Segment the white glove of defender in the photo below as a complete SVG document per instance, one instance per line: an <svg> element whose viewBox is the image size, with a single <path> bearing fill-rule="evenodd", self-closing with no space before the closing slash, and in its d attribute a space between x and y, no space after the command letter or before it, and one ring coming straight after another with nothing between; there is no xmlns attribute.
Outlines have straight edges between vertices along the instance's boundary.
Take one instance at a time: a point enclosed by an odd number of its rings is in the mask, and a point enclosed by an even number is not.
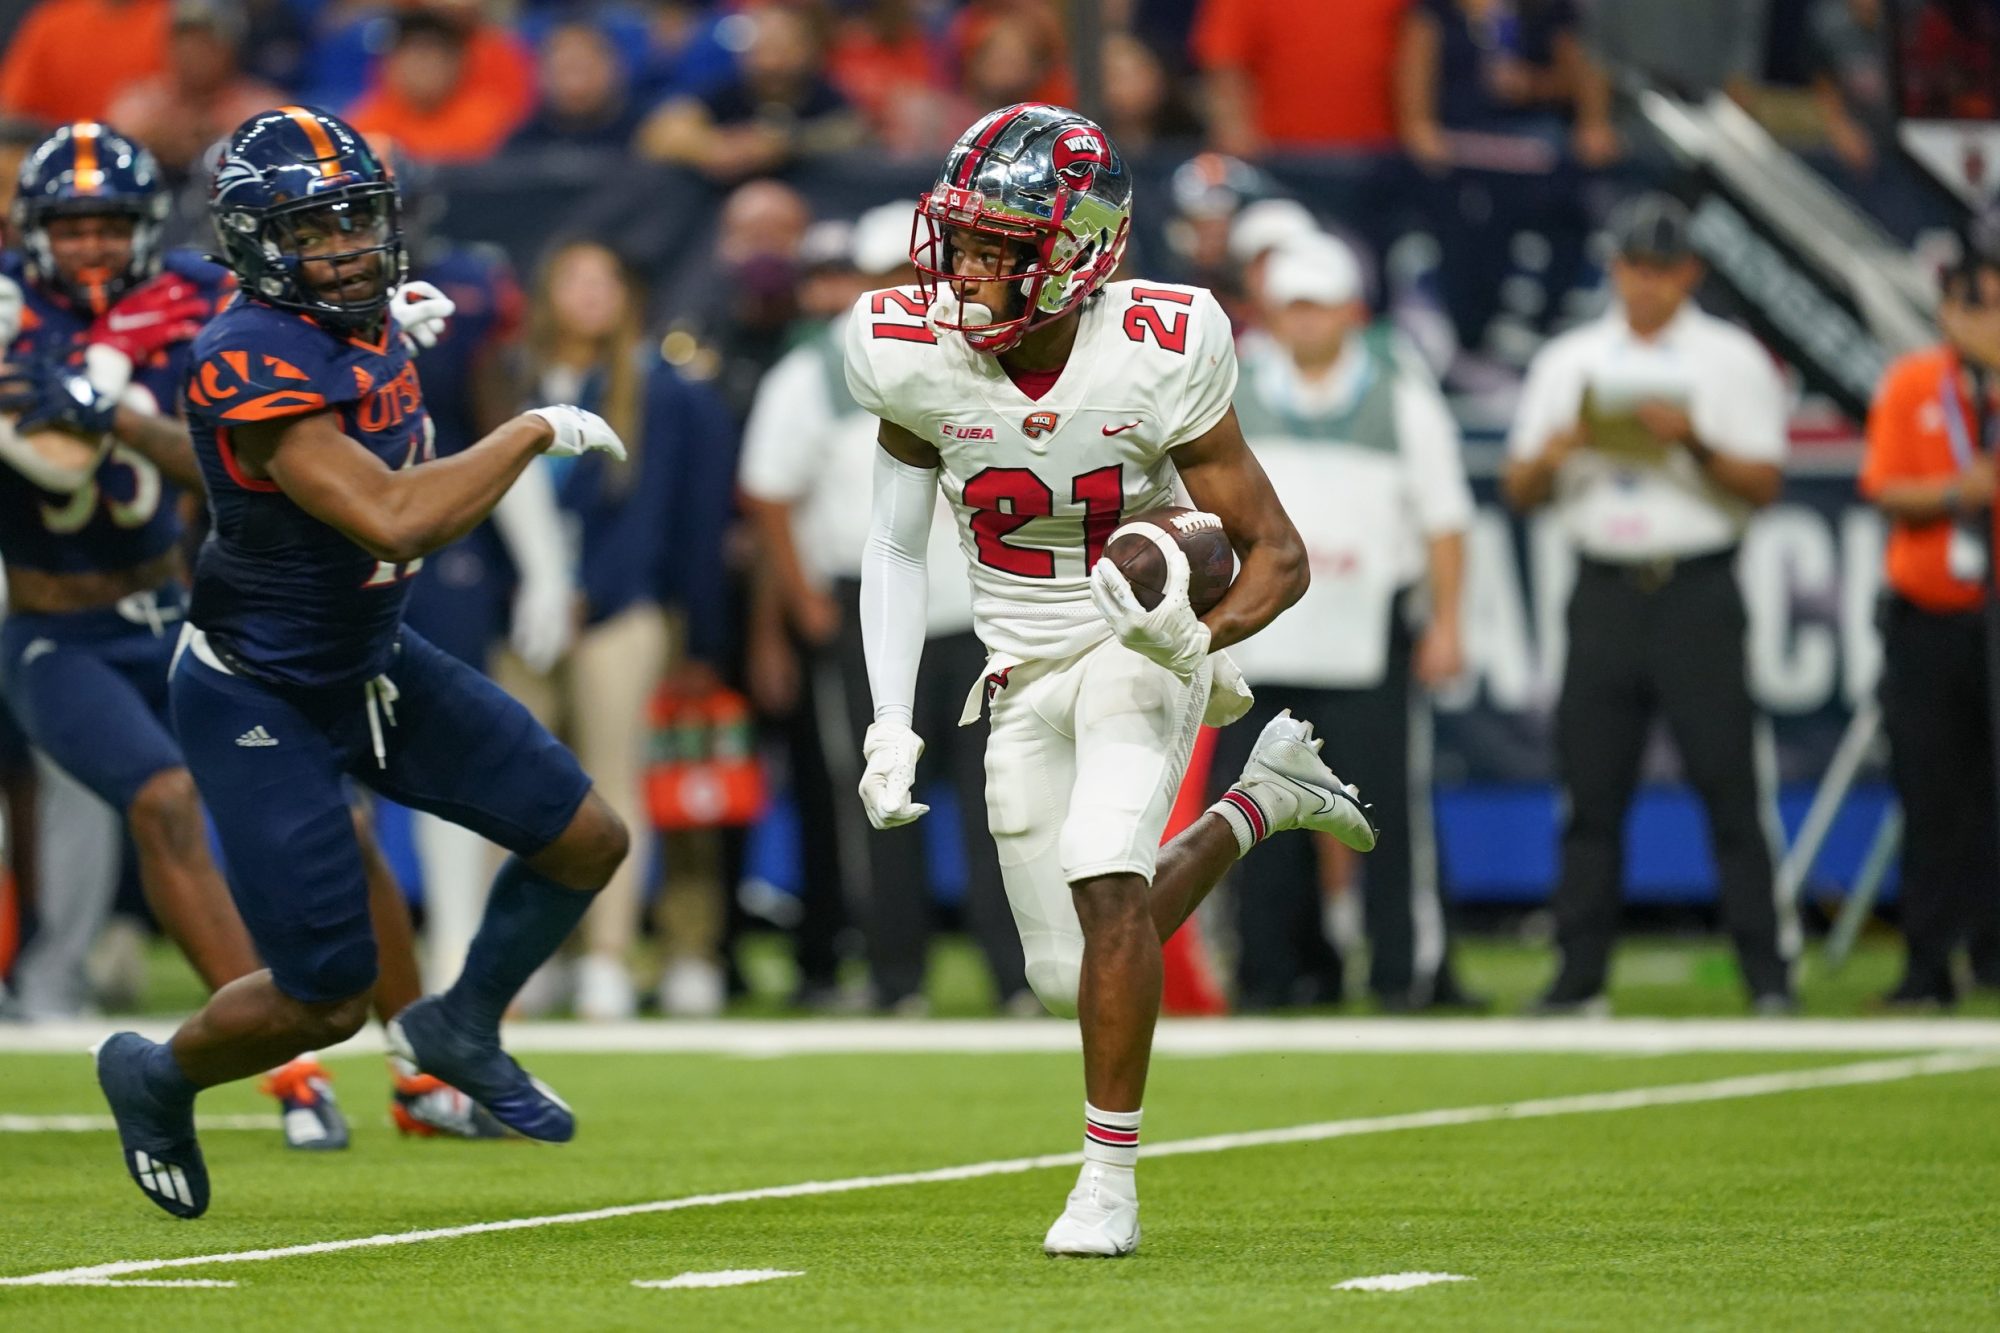
<svg viewBox="0 0 2000 1333"><path fill-rule="evenodd" d="M447 321L456 311L455 303L436 286L427 282L413 281L402 284L392 295L389 308L392 319L402 334L414 345L412 350L428 349L436 345L444 330Z"/></svg>
<svg viewBox="0 0 2000 1333"><path fill-rule="evenodd" d="M575 457L594 450L606 452L621 463L627 459L626 448L608 423L595 413L570 404L558 404L528 410L528 415L539 416L551 426L556 436L543 452L551 457Z"/></svg>
<svg viewBox="0 0 2000 1333"><path fill-rule="evenodd" d="M21 329L24 318L24 295L20 286L12 279L0 274L0 358L4 355Z"/></svg>
<svg viewBox="0 0 2000 1333"><path fill-rule="evenodd" d="M1101 557L1090 572L1091 599L1123 644L1185 679L1190 677L1209 653L1210 632L1193 613L1188 596L1190 569L1184 552L1170 542L1161 548L1168 565L1167 582L1159 605L1149 612L1140 604L1127 579L1112 561Z"/></svg>
<svg viewBox="0 0 2000 1333"><path fill-rule="evenodd" d="M575 627L575 595L573 587L564 580L545 578L525 578L517 589L512 605L508 645L527 667L537 675L546 674L565 656L573 642Z"/></svg>
<svg viewBox="0 0 2000 1333"><path fill-rule="evenodd" d="M878 720L869 726L863 741L865 768L858 790L871 826L879 830L908 824L928 812L929 806L911 801L916 765L924 750L924 741L904 722Z"/></svg>

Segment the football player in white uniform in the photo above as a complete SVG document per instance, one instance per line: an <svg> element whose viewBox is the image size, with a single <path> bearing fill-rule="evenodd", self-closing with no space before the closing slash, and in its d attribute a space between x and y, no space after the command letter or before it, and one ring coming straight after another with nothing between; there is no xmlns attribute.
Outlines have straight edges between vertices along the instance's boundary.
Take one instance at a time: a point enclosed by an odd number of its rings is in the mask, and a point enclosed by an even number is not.
<svg viewBox="0 0 2000 1333"><path fill-rule="evenodd" d="M977 631L992 657L966 708L969 722L985 698L991 726L986 758L988 815L1035 992L1052 1011L1081 1017L1086 1087L1084 1169L1043 1246L1050 1255L1128 1254L1139 1240L1135 1179L1141 1103L1162 982L1161 946L1237 858L1269 833L1301 827L1325 831L1365 852L1375 836L1354 794L1321 763L1309 726L1282 715L1262 734L1239 782L1189 830L1158 846L1200 723L1234 721L1250 703L1240 675L1218 650L1255 632L1300 597L1309 579L1302 542L1241 436L1231 404L1237 371L1227 317L1205 289L1109 281L1123 253L1130 221L1131 175L1099 126L1065 108L1025 103L985 116L959 139L921 209L911 251L921 282L863 296L847 326L847 373L856 401L882 420L861 612L875 720L865 739L861 799L877 828L910 822L927 810L911 794L922 743L909 724L924 631L925 547L939 486L952 504L972 577ZM1196 506L1221 518L1241 565L1236 583L1204 617L1190 608L1186 556L1162 533L1166 594L1149 612L1103 551L1127 517L1173 502L1177 477Z"/></svg>

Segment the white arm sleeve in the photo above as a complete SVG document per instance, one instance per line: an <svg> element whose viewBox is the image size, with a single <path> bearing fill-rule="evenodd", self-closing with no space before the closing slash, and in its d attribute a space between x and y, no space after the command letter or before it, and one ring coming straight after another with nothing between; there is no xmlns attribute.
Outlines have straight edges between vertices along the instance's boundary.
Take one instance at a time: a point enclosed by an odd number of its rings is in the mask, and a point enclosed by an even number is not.
<svg viewBox="0 0 2000 1333"><path fill-rule="evenodd" d="M525 468L492 512L493 520L522 583L571 585L573 577L560 514L548 469L536 464Z"/></svg>
<svg viewBox="0 0 2000 1333"><path fill-rule="evenodd" d="M929 532L936 506L938 471L909 465L878 449L875 459L871 524L861 565L860 620L875 720L911 723L916 680L927 629L927 553Z"/></svg>

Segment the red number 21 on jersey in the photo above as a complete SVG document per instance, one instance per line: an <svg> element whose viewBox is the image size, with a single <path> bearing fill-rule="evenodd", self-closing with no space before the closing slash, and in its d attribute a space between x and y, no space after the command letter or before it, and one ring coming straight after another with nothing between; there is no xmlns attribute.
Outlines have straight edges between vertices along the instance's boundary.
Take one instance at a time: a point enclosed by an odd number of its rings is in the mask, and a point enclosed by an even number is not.
<svg viewBox="0 0 2000 1333"><path fill-rule="evenodd" d="M1055 554L1052 550L1017 546L1005 539L1035 518L1054 517L1055 497L1053 489L1029 468L987 468L966 483L963 502L975 511L970 521L980 564L1025 578L1055 578ZM1094 565L1120 521L1123 497L1121 465L1114 464L1075 476L1071 482L1071 503L1082 507L1085 568Z"/></svg>
<svg viewBox="0 0 2000 1333"><path fill-rule="evenodd" d="M1135 285L1131 290L1132 305L1125 312L1122 327L1128 338L1135 342L1151 341L1166 350L1179 354L1185 354L1187 330L1192 314L1185 308L1192 305L1193 297L1190 293ZM1179 309L1160 310L1145 302L1164 302Z"/></svg>

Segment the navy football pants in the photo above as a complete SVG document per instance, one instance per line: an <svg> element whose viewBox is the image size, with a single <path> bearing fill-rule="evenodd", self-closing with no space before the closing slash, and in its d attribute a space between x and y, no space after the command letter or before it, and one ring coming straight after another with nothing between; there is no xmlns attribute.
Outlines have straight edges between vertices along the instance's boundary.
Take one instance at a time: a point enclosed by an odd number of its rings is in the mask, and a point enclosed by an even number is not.
<svg viewBox="0 0 2000 1333"><path fill-rule="evenodd" d="M223 846L232 896L279 989L304 1002L326 1002L360 994L375 980L375 952L360 854L343 779L348 776L399 803L457 823L520 855L534 855L565 830L592 785L575 760L522 706L480 674L406 629L388 676L398 695L380 717L385 762L377 764L363 683L321 690L280 687L218 669L192 650L179 654L171 678L175 727Z"/></svg>

